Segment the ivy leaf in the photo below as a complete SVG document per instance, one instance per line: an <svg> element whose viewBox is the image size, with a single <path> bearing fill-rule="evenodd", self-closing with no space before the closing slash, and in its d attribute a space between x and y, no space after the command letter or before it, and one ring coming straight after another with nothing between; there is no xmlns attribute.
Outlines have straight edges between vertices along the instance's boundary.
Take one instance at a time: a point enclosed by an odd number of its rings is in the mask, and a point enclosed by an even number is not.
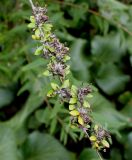
<svg viewBox="0 0 132 160"><path fill-rule="evenodd" d="M25 158L24 159L41 160L72 160L71 154L54 138L51 136L47 134L37 132L33 132L33 133L29 135L24 145L23 144Z"/></svg>
<svg viewBox="0 0 132 160"><path fill-rule="evenodd" d="M129 76L122 73L114 64L108 63L106 64L108 65L102 64L100 67L99 71L97 72L96 81L100 88L106 93L110 95L121 92L125 87L126 84L130 81L130 77Z"/></svg>
<svg viewBox="0 0 132 160"><path fill-rule="evenodd" d="M10 160L8 159L13 160L18 160L17 153L18 153L16 143L15 143L16 141L14 131L13 133L12 129L8 128L3 125L0 125L0 159L3 160L1 159L6 160Z"/></svg>

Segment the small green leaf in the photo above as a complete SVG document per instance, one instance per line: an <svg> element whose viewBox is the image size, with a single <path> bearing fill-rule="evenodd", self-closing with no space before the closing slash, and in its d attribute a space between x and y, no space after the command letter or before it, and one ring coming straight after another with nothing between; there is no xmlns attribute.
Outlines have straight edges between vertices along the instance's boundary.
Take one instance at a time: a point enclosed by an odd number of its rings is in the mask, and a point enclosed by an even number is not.
<svg viewBox="0 0 132 160"><path fill-rule="evenodd" d="M65 70L65 74L68 75L70 72L70 66L68 64Z"/></svg>
<svg viewBox="0 0 132 160"><path fill-rule="evenodd" d="M66 55L64 58L64 62L65 62L69 60L70 60L70 56Z"/></svg>
<svg viewBox="0 0 132 160"><path fill-rule="evenodd" d="M40 55L42 53L43 47L44 46L41 46L37 48L34 54L36 55Z"/></svg>
<svg viewBox="0 0 132 160"><path fill-rule="evenodd" d="M90 104L86 101L84 101L83 106L87 108L90 108Z"/></svg>
<svg viewBox="0 0 132 160"><path fill-rule="evenodd" d="M28 28L35 28L35 23L29 23L28 26Z"/></svg>
<svg viewBox="0 0 132 160"><path fill-rule="evenodd" d="M104 146L108 148L110 147L109 143L105 140L102 140L101 142L103 145Z"/></svg>
<svg viewBox="0 0 132 160"><path fill-rule="evenodd" d="M35 34L35 36L39 37L40 36L40 32L39 29L36 29Z"/></svg>
<svg viewBox="0 0 132 160"><path fill-rule="evenodd" d="M71 90L72 97L73 95L75 97L77 93L77 89L78 90L76 86L74 85L72 85Z"/></svg>
<svg viewBox="0 0 132 160"><path fill-rule="evenodd" d="M54 48L47 45L44 47L51 52L54 52L56 50Z"/></svg>
<svg viewBox="0 0 132 160"><path fill-rule="evenodd" d="M62 88L68 88L70 85L69 79L67 80L65 80L62 86Z"/></svg>
<svg viewBox="0 0 132 160"><path fill-rule="evenodd" d="M78 116L79 114L80 113L76 110L74 110L69 113L73 116Z"/></svg>
<svg viewBox="0 0 132 160"><path fill-rule="evenodd" d="M71 110L75 109L75 105L69 105L69 110Z"/></svg>
<svg viewBox="0 0 132 160"><path fill-rule="evenodd" d="M97 140L96 136L90 136L90 140L92 141L96 141Z"/></svg>
<svg viewBox="0 0 132 160"><path fill-rule="evenodd" d="M35 21L35 17L34 16L30 16L30 20L33 24Z"/></svg>
<svg viewBox="0 0 132 160"><path fill-rule="evenodd" d="M77 103L77 99L75 98L71 98L69 102L70 104L74 104Z"/></svg>
<svg viewBox="0 0 132 160"><path fill-rule="evenodd" d="M43 75L48 76L50 75L50 72L47 70L43 72Z"/></svg>
<svg viewBox="0 0 132 160"><path fill-rule="evenodd" d="M47 94L48 97L52 97L54 94L54 90L49 90Z"/></svg>
<svg viewBox="0 0 132 160"><path fill-rule="evenodd" d="M57 118L55 116L53 120L52 118L52 121L49 123L51 123L50 128L50 134L53 134L55 131L57 127Z"/></svg>
<svg viewBox="0 0 132 160"><path fill-rule="evenodd" d="M89 94L85 97L90 98L94 97L93 96L92 94Z"/></svg>
<svg viewBox="0 0 132 160"><path fill-rule="evenodd" d="M44 23L43 28L45 32L49 31L47 32L51 31L51 30L53 26L50 24L45 24Z"/></svg>
<svg viewBox="0 0 132 160"><path fill-rule="evenodd" d="M97 125L95 125L94 128L95 131L97 132L99 126Z"/></svg>
<svg viewBox="0 0 132 160"><path fill-rule="evenodd" d="M80 116L78 116L78 123L82 125L83 126L84 125L84 121L82 117Z"/></svg>
<svg viewBox="0 0 132 160"><path fill-rule="evenodd" d="M59 88L58 84L52 82L51 85L51 87L55 90L57 90Z"/></svg>

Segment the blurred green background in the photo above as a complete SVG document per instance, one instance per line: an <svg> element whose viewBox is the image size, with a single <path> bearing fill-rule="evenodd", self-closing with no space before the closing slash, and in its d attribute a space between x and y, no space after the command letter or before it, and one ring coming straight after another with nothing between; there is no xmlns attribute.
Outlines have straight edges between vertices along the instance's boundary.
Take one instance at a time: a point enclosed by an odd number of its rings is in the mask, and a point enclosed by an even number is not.
<svg viewBox="0 0 132 160"><path fill-rule="evenodd" d="M41 75L46 65L46 61L39 57L32 55L38 44L31 39L31 32L27 27L29 22L29 18L32 12L28 0L0 0L0 160L99 160L97 153L91 147L90 143L81 132L72 130L69 126L69 114L67 108L56 99L47 100L46 94L50 86L49 80ZM101 124L108 129L112 137L112 144L110 149L105 152L101 152L103 158L107 160L132 160L132 4L131 0L62 0L34 0L34 3L41 6L48 5L48 13L50 20L54 27L54 33L70 48L71 62L71 68L73 75L73 83L78 83L81 81L88 83L92 83L97 89L93 97L90 102L93 110L93 116L97 122Z"/></svg>

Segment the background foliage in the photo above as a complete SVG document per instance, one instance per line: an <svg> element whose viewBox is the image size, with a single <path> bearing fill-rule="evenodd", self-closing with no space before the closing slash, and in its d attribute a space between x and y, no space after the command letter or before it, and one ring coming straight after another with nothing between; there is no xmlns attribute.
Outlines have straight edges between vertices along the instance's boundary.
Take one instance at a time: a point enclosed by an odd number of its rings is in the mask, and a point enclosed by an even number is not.
<svg viewBox="0 0 132 160"><path fill-rule="evenodd" d="M31 12L31 8L27 0L1 0L0 3L0 89L0 159L7 160L26 160L30 159L35 160L95 160L99 159L95 151L90 148L90 144L86 138L77 130L70 129L69 116L66 106L62 105L57 99L53 99L47 100L46 95L49 88L49 80L41 75L47 62L44 60L33 55L33 53L37 45L31 38L31 34L27 26ZM132 84L131 86L132 78L132 8L131 1L127 0L118 1L112 0L68 0L56 1L48 0L44 2L41 0L35 2L41 5L48 4L48 12L50 19L55 29L54 32L70 49L71 61L71 67L73 75L72 79L74 83L83 83L79 81L91 83L95 86L97 91L94 93L94 97L90 101L94 112L93 117L111 132L113 142L110 149L106 153L102 153L105 159L118 160L131 160L132 136Z"/></svg>

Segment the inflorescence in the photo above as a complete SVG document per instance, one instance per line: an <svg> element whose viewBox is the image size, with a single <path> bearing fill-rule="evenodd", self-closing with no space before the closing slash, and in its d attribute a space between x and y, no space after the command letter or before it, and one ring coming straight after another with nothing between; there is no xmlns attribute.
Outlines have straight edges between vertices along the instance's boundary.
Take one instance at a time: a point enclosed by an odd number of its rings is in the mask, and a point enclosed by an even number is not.
<svg viewBox="0 0 132 160"><path fill-rule="evenodd" d="M69 113L71 116L71 126L72 128L76 127L82 129L85 134L89 139L90 140L93 147L94 148L98 150L109 148L108 138L109 140L110 136L108 132L102 128L102 126L95 124L95 123L91 115L92 110L88 101L89 97L91 97L92 90L90 86L91 85L84 87L78 87L72 84L71 85L70 79L67 78L69 73L70 73L70 67L67 62L67 61L71 60L68 52L69 48L64 46L66 45L61 43L54 33L52 33L52 25L49 21L49 17L45 14L47 14L47 10L46 6L42 8L43 7L37 7L32 4L33 16L30 17L30 21L31 21L28 27L31 28L34 34L32 36L33 39L38 41L39 43L39 47L35 50L35 55L40 55L44 58L48 60L47 68L42 75L56 77L58 78L60 82L59 84L52 82L51 81L51 86L52 88L47 94L48 97L53 97L58 96L62 102L65 102L69 104Z"/></svg>

